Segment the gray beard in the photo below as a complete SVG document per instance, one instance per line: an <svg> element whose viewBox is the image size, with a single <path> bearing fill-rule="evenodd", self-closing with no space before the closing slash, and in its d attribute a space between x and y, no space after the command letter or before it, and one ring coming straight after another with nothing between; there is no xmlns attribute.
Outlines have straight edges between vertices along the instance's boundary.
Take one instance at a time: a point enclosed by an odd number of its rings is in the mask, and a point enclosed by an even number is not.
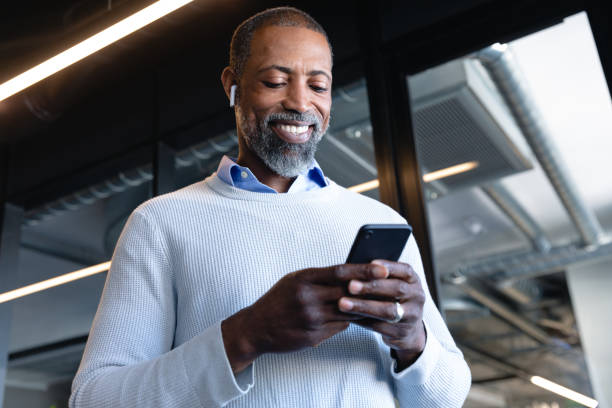
<svg viewBox="0 0 612 408"><path fill-rule="evenodd" d="M300 114L287 112L270 114L264 118L252 128L248 123L241 109L240 113L246 145L257 155L270 170L283 177L292 178L304 173L313 163L318 143L327 129L322 129L322 121L318 116L310 112ZM304 143L289 143L279 138L270 126L270 122L279 120L304 122L313 124L313 129L309 140Z"/></svg>

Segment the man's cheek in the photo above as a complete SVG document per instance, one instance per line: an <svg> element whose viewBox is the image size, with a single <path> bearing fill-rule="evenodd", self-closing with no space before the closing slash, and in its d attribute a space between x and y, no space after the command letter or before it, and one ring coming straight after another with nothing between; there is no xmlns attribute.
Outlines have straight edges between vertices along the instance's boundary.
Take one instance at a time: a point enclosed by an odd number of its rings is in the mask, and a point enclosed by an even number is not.
<svg viewBox="0 0 612 408"><path fill-rule="evenodd" d="M330 117L327 117L324 121L322 126L321 133L321 134L325 134L327 131L329 127L330 123Z"/></svg>
<svg viewBox="0 0 612 408"><path fill-rule="evenodd" d="M252 133L256 128L256 120L255 116L251 113L246 113L241 109L239 117L240 117L240 125L243 131L245 132Z"/></svg>

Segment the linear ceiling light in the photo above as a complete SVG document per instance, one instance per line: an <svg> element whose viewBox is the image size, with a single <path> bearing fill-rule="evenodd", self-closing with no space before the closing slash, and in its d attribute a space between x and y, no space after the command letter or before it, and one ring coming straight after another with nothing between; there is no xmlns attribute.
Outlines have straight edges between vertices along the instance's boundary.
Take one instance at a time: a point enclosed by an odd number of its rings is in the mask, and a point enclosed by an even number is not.
<svg viewBox="0 0 612 408"><path fill-rule="evenodd" d="M429 182L454 175L472 170L478 167L479 163L475 161L472 161L460 164L439 170L425 174L422 179L426 182Z"/></svg>
<svg viewBox="0 0 612 408"><path fill-rule="evenodd" d="M349 186L348 190L360 193L378 188L379 186L379 179L375 179L370 181L350 187Z"/></svg>
<svg viewBox="0 0 612 408"><path fill-rule="evenodd" d="M44 79L107 46L153 22L194 0L160 0L79 43L55 56L30 69L0 85L0 101L5 99Z"/></svg>
<svg viewBox="0 0 612 408"><path fill-rule="evenodd" d="M542 377L536 376L531 376L530 379L531 383L542 388L576 402L588 407L593 408L598 407L598 401L595 400L584 395L555 383Z"/></svg>
<svg viewBox="0 0 612 408"><path fill-rule="evenodd" d="M78 270L30 285L0 294L0 304L6 302L41 291L76 280L109 270L111 261L102 263Z"/></svg>
<svg viewBox="0 0 612 408"><path fill-rule="evenodd" d="M423 181L428 182L465 172L475 169L479 164L475 161L471 161L432 172L428 173L423 176ZM379 186L379 179L375 179L370 181L347 188L348 190L360 193L378 188Z"/></svg>

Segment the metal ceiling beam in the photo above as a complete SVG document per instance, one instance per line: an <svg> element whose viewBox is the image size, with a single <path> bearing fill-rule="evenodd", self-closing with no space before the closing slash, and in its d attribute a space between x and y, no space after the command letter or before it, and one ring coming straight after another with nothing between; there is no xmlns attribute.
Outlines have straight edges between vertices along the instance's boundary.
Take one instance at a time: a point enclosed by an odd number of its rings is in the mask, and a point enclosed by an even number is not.
<svg viewBox="0 0 612 408"><path fill-rule="evenodd" d="M478 263L465 267L459 268L458 273L469 276L489 277L499 284L504 281L517 280L554 273L564 269L573 264L584 261L612 255L612 241L595 248L570 245L552 248L548 253L531 252L519 254L503 255L488 258Z"/></svg>
<svg viewBox="0 0 612 408"><path fill-rule="evenodd" d="M472 298L491 310L491 312L518 329L528 336L543 344L550 345L558 345L562 343L560 340L553 338L540 328L509 308L498 300L484 292L476 282L469 278L459 274L446 277L444 281L452 284L459 288Z"/></svg>

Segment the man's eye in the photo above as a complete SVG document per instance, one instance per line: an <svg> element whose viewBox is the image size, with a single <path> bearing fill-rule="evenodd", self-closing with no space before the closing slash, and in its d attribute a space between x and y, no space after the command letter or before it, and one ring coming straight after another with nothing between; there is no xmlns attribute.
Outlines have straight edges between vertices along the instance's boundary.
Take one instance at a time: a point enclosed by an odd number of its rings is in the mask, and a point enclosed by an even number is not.
<svg viewBox="0 0 612 408"><path fill-rule="evenodd" d="M277 83L265 81L263 81L263 83L266 87L271 88L278 88L282 86L284 84L282 83Z"/></svg>
<svg viewBox="0 0 612 408"><path fill-rule="evenodd" d="M328 89L325 87L320 87L315 85L311 85L311 89L318 93L323 93L327 91Z"/></svg>

